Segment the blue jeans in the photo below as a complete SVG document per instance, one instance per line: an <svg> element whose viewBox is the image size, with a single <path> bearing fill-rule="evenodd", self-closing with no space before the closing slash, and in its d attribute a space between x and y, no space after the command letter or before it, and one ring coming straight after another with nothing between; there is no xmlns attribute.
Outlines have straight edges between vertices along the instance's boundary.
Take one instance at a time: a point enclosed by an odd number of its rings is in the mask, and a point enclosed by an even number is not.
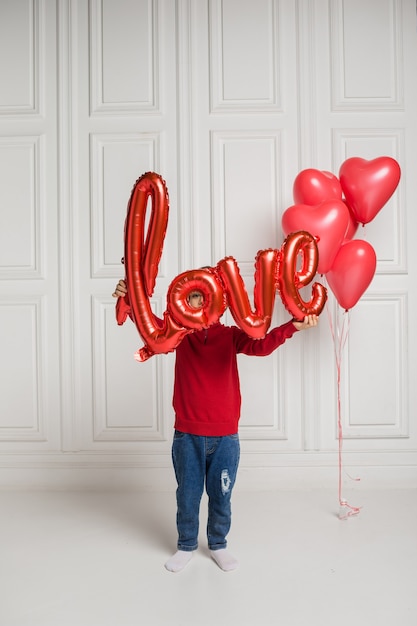
<svg viewBox="0 0 417 626"><path fill-rule="evenodd" d="M240 454L240 447L238 434L219 437L209 437L193 435L175 431L172 449L172 458L178 487L176 492L177 506L178 549L185 551L192 551L198 548L199 516L200 503L205 484L208 497L208 511L207 536L209 549L214 550L225 548L227 544L226 537L230 529L231 521L231 494L236 478Z"/></svg>

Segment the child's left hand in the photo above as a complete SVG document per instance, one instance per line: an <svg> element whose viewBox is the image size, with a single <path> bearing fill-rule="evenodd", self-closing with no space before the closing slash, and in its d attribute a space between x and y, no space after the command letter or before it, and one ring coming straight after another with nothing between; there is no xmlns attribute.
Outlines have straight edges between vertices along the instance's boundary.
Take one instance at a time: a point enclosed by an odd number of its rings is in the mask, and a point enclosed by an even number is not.
<svg viewBox="0 0 417 626"><path fill-rule="evenodd" d="M318 325L318 317L319 316L311 314L313 315L307 315L302 322L293 320L293 323L297 330L303 330L314 327Z"/></svg>

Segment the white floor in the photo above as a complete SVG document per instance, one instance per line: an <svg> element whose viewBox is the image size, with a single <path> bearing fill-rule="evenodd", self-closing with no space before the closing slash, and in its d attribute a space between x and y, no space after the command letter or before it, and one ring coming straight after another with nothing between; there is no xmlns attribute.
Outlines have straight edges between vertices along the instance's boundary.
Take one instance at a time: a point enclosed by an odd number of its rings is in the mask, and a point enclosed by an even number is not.
<svg viewBox="0 0 417 626"><path fill-rule="evenodd" d="M390 626L417 626L417 492L408 490L349 493L350 504L363 506L358 517L340 521L337 516L337 494L327 491L301 492L236 492L234 496L234 520L228 546L240 562L239 570L223 573L209 557L204 540L205 500L202 509L201 546L183 572L175 575L166 571L163 564L176 547L174 494L29 492L0 493L0 626Z"/></svg>

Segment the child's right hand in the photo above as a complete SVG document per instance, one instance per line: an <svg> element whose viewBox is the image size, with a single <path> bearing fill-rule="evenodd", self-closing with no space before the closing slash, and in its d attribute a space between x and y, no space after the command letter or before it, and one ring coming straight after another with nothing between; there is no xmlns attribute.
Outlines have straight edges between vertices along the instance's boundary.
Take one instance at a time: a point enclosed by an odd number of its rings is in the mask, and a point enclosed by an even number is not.
<svg viewBox="0 0 417 626"><path fill-rule="evenodd" d="M116 298L121 297L125 297L127 293L126 283L122 278L117 284L114 293L111 295Z"/></svg>

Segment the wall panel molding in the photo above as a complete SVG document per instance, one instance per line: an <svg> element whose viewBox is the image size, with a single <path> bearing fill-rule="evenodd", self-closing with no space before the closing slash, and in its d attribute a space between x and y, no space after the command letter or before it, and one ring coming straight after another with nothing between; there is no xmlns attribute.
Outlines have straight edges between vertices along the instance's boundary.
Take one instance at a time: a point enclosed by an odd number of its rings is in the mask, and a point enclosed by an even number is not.
<svg viewBox="0 0 417 626"><path fill-rule="evenodd" d="M91 134L90 139L91 222L92 233L91 266L92 277L109 277L120 278L120 264L123 247L122 236L129 198L136 180L146 171L158 171L160 162L160 133L121 133ZM165 262L162 258L160 272Z"/></svg>
<svg viewBox="0 0 417 626"><path fill-rule="evenodd" d="M297 66L298 94L297 105L299 121L298 151L301 170L309 167L318 160L318 130L317 119L318 115L317 90L320 80L321 69L318 63L316 51L316 42L317 34L314 28L316 16L314 3L296 1L297 54Z"/></svg>
<svg viewBox="0 0 417 626"><path fill-rule="evenodd" d="M117 4L101 0L90 0L90 72L91 114L154 114L159 113L160 88L161 40L163 40L158 21L159 0L149 0L133 3L128 0L118 0Z"/></svg>
<svg viewBox="0 0 417 626"><path fill-rule="evenodd" d="M342 373L346 378L342 387L343 421L344 438L349 439L372 439L409 438L409 408L407 402L407 382L409 378L407 354L407 292L384 292L370 291L362 298L355 311L355 325L350 327ZM382 341L384 348L384 358L377 352ZM373 323L377 318L378 324Z"/></svg>
<svg viewBox="0 0 417 626"><path fill-rule="evenodd" d="M42 39L46 36L45 21L45 0L27 0L27 2L2 2L0 6L0 56L4 59L13 59L13 63L9 62L0 65L0 117L29 116L39 116L44 113L43 108L42 94L44 89L43 54L46 42Z"/></svg>
<svg viewBox="0 0 417 626"><path fill-rule="evenodd" d="M166 179L171 201L170 218L151 308L161 317L171 279L181 272L231 256L236 259L253 308L254 265L259 250L282 247L281 214L293 201L293 180L304 167L337 172L342 162L353 155L369 159L388 154L399 161L403 174L397 191L375 219L355 234L373 245L379 259L376 276L349 316L350 331L343 362L342 395L344 468L375 485L417 485L417 425L412 413L416 400L416 329L411 316L416 306L416 177L412 176L416 159L417 48L414 0L96 0L5 0L0 3L0 201L0 412L1 484L10 487L90 488L175 489L170 453L174 421L172 398L175 354L163 354L138 364L133 353L144 345L133 322L117 326L112 295L115 283L123 274L123 227L133 183L147 170L158 171ZM265 360L239 356L242 394L242 489L325 484L336 489L338 460L336 376L332 338L323 313L318 329L297 335ZM290 317L277 292L272 326L285 322ZM221 321L234 324L229 310Z"/></svg>
<svg viewBox="0 0 417 626"><path fill-rule="evenodd" d="M355 238L367 239L374 247L378 256L377 274L404 274L408 271L407 262L407 213L404 209L403 180L400 180L399 185L392 197L377 215L372 222L358 229ZM338 173L338 166L348 158L357 156L369 160L382 156L390 156L398 161L402 168L405 161L405 129L384 127L377 128L368 127L364 128L336 128L332 130L332 139L334 171Z"/></svg>
<svg viewBox="0 0 417 626"><path fill-rule="evenodd" d="M0 137L0 201L2 208L0 215L0 279L30 279L42 277L43 257L43 245L45 205L45 188L44 184L45 166L45 157L44 136L16 136L14 137Z"/></svg>
<svg viewBox="0 0 417 626"><path fill-rule="evenodd" d="M95 296L92 300L93 374L93 417L94 429L93 440L95 444L102 442L135 442L164 441L166 438L162 408L165 402L163 373L161 360L154 357L145 363L137 363L134 359L132 350L130 367L124 366L125 375L121 377L119 365L122 358L123 345L128 337L126 332L122 338L115 328L114 300L110 301L106 298ZM162 305L161 299L153 299L153 304L159 310ZM139 347L142 341L138 336L137 341Z"/></svg>
<svg viewBox="0 0 417 626"><path fill-rule="evenodd" d="M282 242L278 208L283 205L280 180L281 162L281 134L280 130L270 131L258 131L242 130L225 132L215 131L211 132L212 190L212 199L213 257L217 260L227 255L235 256L240 265L243 276L251 276L257 251L263 249L280 247ZM254 256L248 258L249 250Z"/></svg>
<svg viewBox="0 0 417 626"><path fill-rule="evenodd" d="M196 240L195 233L195 221L198 213L192 208L197 206L195 183L195 145L193 145L193 126L195 122L196 108L196 95L192 88L197 71L196 66L198 55L194 41L198 39L197 22L195 14L196 4L190 0L178 0L176 16L177 38L177 68L178 134L177 138L178 146L178 154L181 165L178 172L178 219L181 226L178 233L179 249L179 268L193 267L193 261L195 257L194 248ZM187 73L180 70L184 67L188 68Z"/></svg>
<svg viewBox="0 0 417 626"><path fill-rule="evenodd" d="M401 28L402 23L400 14L401 2L397 0L329 0L331 41L330 45L332 50L331 61L332 111L404 111L403 76L403 36Z"/></svg>
<svg viewBox="0 0 417 626"><path fill-rule="evenodd" d="M288 414L286 410L285 393L278 392L279 383L283 366L283 360L278 351L272 355L262 359L239 357L239 368L242 387L248 389L253 385L256 390L255 394L245 393L243 398L242 413L239 429L242 440L253 442L271 440L288 440Z"/></svg>
<svg viewBox="0 0 417 626"><path fill-rule="evenodd" d="M74 65L75 52L79 47L75 3L64 0L57 0L57 37L59 46L57 72L58 124L58 140L60 147L60 157L58 163L57 197L58 201L59 273L60 326L61 414L61 445L64 452L74 451L76 436L76 410L77 396L75 356L78 328L74 313L77 293L74 277L76 272L78 256L75 252L76 230L76 215L78 211L76 178L73 164L75 160L75 139L74 102L76 98L76 75Z"/></svg>
<svg viewBox="0 0 417 626"><path fill-rule="evenodd" d="M103 455L91 454L68 454L58 458L53 455L41 458L33 455L16 455L12 458L3 455L0 461L2 481L5 486L17 490L37 489L95 491L118 490L135 492L140 491L165 492L169 490L175 491L175 480L169 455L144 455L134 458L113 454L111 459ZM265 490L310 488L331 489L337 503L336 467L337 463L336 454L307 455L303 454L248 454L243 449L236 489L256 491L261 488ZM379 488L388 489L417 488L416 451L412 452L351 454L347 455L345 468L349 473L360 477L367 489ZM351 482L345 486L353 487Z"/></svg>
<svg viewBox="0 0 417 626"><path fill-rule="evenodd" d="M211 113L234 113L238 112L255 113L282 112L279 60L281 56L279 49L278 26L278 13L279 3L275 0L259 0L255 3L245 3L243 8L239 0L230 0L226 2L219 0L213 0L209 3L210 17L210 45L211 71L210 75L211 93ZM250 44L256 39L256 46ZM239 12L239 20L234 19Z"/></svg>
<svg viewBox="0 0 417 626"><path fill-rule="evenodd" d="M46 327L44 298L40 296L16 296L12 298L0 297L0 328L2 349L0 359L1 401L8 409L7 414L3 412L0 422L0 441L25 443L30 442L47 442L47 435L45 427L46 399L47 384L46 379L45 331Z"/></svg>

